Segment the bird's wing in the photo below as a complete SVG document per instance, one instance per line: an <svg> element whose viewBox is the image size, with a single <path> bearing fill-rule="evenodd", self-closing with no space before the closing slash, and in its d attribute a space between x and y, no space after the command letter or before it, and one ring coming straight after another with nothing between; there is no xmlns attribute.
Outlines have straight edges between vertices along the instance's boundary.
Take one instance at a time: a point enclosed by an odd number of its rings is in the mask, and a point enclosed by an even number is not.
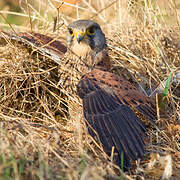
<svg viewBox="0 0 180 180"><path fill-rule="evenodd" d="M95 69L88 74L84 75L78 84L77 88L77 92L80 97L83 101L84 116L87 121L88 128L90 135L98 137L106 153L110 156L113 145L118 156L115 159L116 163L121 164L121 155L123 151L124 157L124 167L129 169L130 165L130 160L135 160L139 158L143 158L144 152L144 143L143 136L145 132L145 128L143 124L136 115L131 108L132 107L138 110L150 120L154 121L156 118L156 114L152 107L153 103L150 98L146 97L142 94L133 86L130 83L111 73Z"/></svg>
<svg viewBox="0 0 180 180"><path fill-rule="evenodd" d="M56 63L60 64L60 58L62 58L66 52L67 50L67 48L64 43L63 40L58 40L54 39L51 37L39 33L29 32L25 32L15 33L17 34L10 32L11 33L5 32L0 32L0 37L1 41L2 39L6 40L7 39L23 43L24 45L28 45L29 46L34 47L34 49L44 55L46 55L53 59Z"/></svg>

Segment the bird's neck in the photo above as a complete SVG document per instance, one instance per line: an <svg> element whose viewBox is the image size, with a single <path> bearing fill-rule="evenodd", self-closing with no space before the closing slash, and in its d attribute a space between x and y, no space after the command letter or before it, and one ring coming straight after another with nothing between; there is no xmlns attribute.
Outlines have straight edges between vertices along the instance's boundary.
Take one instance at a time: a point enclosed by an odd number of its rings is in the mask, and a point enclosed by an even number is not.
<svg viewBox="0 0 180 180"><path fill-rule="evenodd" d="M109 71L110 69L110 60L108 52L108 50L109 49L105 48L104 49L94 55L96 56L92 57L94 58L93 60L94 64L94 68L99 69L106 71Z"/></svg>
<svg viewBox="0 0 180 180"><path fill-rule="evenodd" d="M78 56L82 59L88 68L90 70L95 69L93 68L100 69L106 71L108 71L110 68L110 59L108 54L108 50L106 46L101 50L96 51L96 49L91 49L91 47L85 44L78 44L77 42L77 44L71 47L71 51L72 51Z"/></svg>

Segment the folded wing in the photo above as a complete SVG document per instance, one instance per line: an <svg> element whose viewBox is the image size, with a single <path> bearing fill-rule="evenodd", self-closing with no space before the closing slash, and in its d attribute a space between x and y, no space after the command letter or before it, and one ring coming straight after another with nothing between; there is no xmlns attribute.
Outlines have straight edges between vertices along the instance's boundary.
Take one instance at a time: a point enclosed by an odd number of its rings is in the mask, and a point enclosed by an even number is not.
<svg viewBox="0 0 180 180"><path fill-rule="evenodd" d="M143 137L145 132L145 128L142 122L136 115L131 108L132 107L139 111L150 120L154 121L156 118L156 114L153 109L153 103L151 99L147 97L140 93L134 86L115 75L109 72L105 72L97 69L89 73L84 76L80 81L77 87L78 94L83 101L84 116L87 121L87 124L90 135L98 137L106 153L110 156L113 145L115 150L115 161L119 166L121 163L121 157L123 152L124 161L123 163L125 168L130 168L130 160L135 160L139 158L143 158L144 154L144 142Z"/></svg>
<svg viewBox="0 0 180 180"><path fill-rule="evenodd" d="M63 39L55 39L49 36L38 33L32 32L21 32L14 34L16 33L10 32L0 32L0 40L4 39L5 40L10 40L22 43L27 46L32 48L44 55L46 55L54 60L56 63L61 64L61 60L64 56L67 51L67 48Z"/></svg>

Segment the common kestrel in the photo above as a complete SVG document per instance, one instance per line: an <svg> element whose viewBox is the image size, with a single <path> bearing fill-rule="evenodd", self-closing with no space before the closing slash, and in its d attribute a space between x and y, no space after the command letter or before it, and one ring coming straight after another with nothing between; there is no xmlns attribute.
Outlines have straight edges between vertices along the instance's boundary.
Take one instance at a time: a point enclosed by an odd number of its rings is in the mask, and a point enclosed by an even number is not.
<svg viewBox="0 0 180 180"><path fill-rule="evenodd" d="M146 129L141 120L136 115L132 109L136 110L143 114L149 121L156 121L156 113L154 109L154 103L152 99L139 92L136 87L135 87L122 78L110 72L110 60L108 53L105 36L101 29L100 25L90 20L78 20L68 25L68 31L67 42L68 46L72 52L80 57L84 61L84 65L79 65L82 73L84 74L77 85L77 93L83 102L83 112L90 135L98 137L105 151L109 155L111 155L112 148L114 145L114 151L117 156L115 156L115 162L120 165L123 157L124 168L130 168L130 160L136 160L139 158L143 158L145 152L144 147L144 137Z"/></svg>
<svg viewBox="0 0 180 180"><path fill-rule="evenodd" d="M75 86L77 86L77 94L82 99L84 116L90 135L99 139L105 152L110 156L114 146L114 162L119 165L123 164L125 169L129 169L131 160L143 159L145 151L144 135L145 136L146 129L142 121L138 118L134 112L134 110L145 116L149 121L156 121L156 113L154 105L154 101L137 90L138 89L124 79L110 72L111 65L105 36L101 29L100 25L90 20L78 20L68 25L68 31L67 40L68 50L66 53L66 47L61 42L57 41L53 42L52 38L36 33L23 33L19 34L19 37L39 47L39 50L51 56L57 62L63 66L64 71L60 73L60 81L62 86L70 92L73 92ZM64 56L65 61L61 60ZM12 36L11 38L16 38L16 36Z"/></svg>

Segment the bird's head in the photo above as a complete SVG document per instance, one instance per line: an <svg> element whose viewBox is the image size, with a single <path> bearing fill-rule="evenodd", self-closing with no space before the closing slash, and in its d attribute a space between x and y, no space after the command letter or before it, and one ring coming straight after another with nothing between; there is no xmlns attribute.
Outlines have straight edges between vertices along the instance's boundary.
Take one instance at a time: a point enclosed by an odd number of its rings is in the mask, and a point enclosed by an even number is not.
<svg viewBox="0 0 180 180"><path fill-rule="evenodd" d="M89 48L88 47L97 53L106 47L106 41L105 36L100 27L97 23L90 20L77 20L68 25L68 30L67 43L70 49L74 49L72 50L78 53L76 54L79 55L79 52L85 47Z"/></svg>
<svg viewBox="0 0 180 180"><path fill-rule="evenodd" d="M106 39L104 34L101 29L100 25L93 21L89 20L78 20L69 24L68 27L67 43L70 50L74 52L78 56L86 58L86 62L90 69L93 69L94 67L104 69L109 69L110 65L106 42Z"/></svg>

